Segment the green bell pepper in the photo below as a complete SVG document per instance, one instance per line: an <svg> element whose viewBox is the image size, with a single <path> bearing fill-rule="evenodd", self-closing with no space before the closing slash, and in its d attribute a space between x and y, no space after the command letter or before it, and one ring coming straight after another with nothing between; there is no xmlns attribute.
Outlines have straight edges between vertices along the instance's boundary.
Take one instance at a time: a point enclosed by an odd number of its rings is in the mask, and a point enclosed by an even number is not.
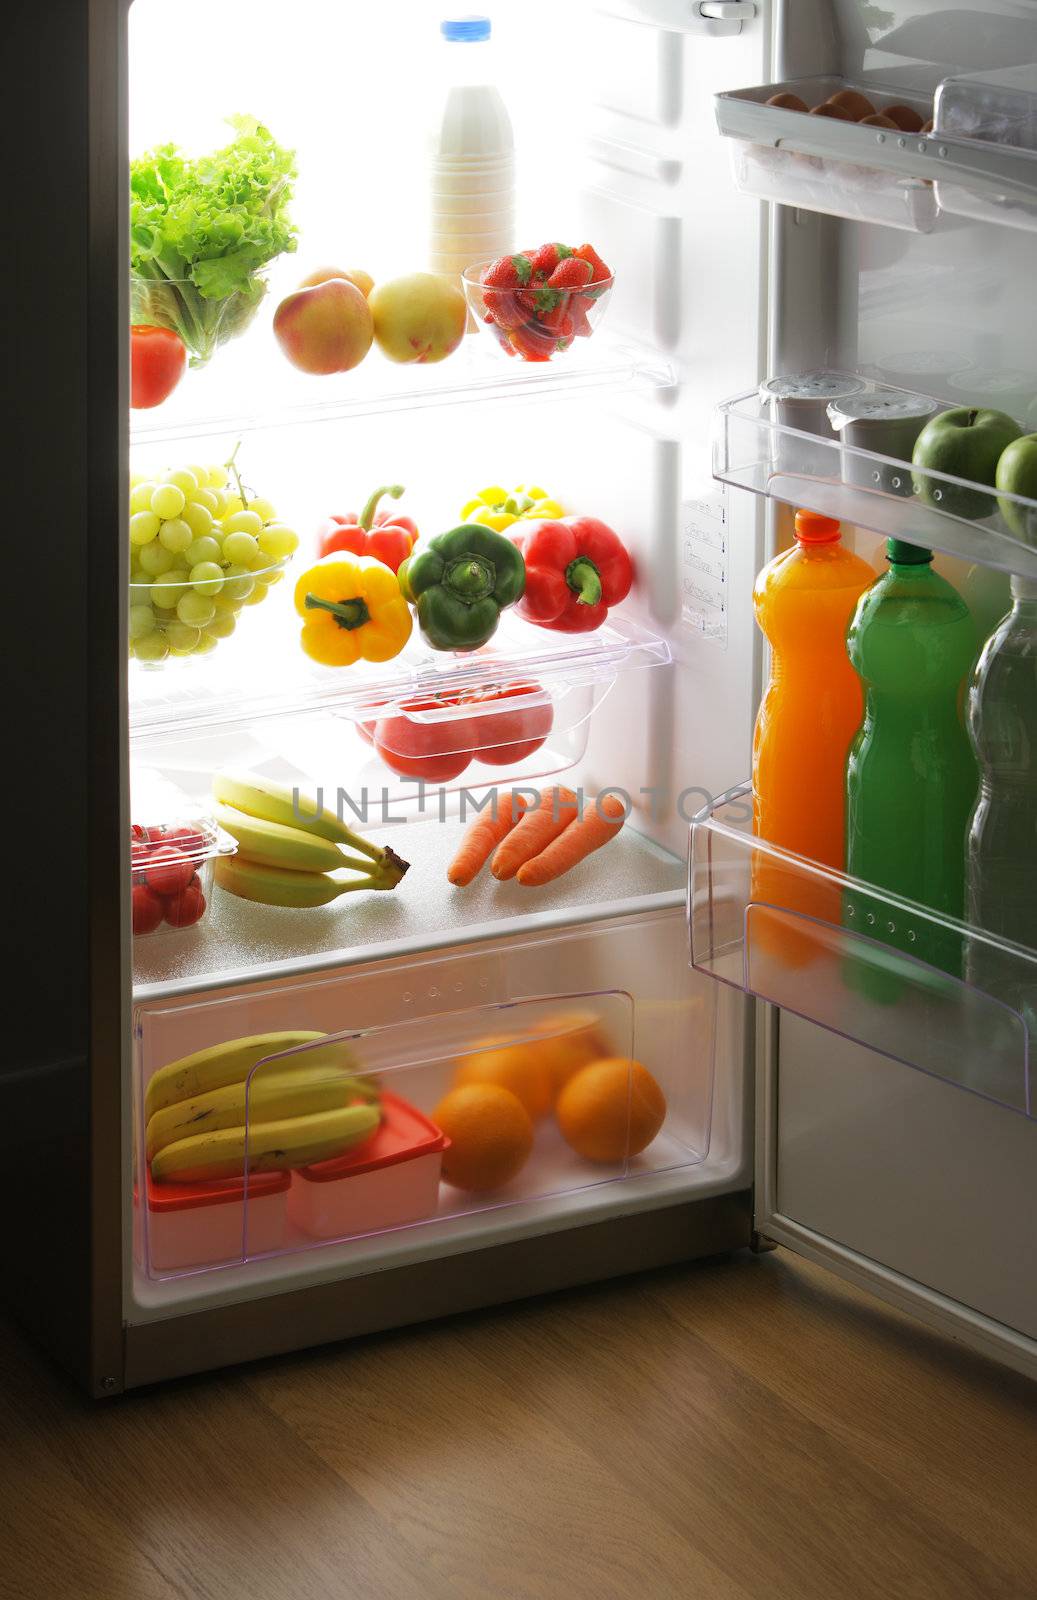
<svg viewBox="0 0 1037 1600"><path fill-rule="evenodd" d="M434 649L448 651L473 650L485 644L496 631L502 610L522 597L525 584L525 563L519 548L507 537L480 524L465 523L435 538L401 564L398 577L404 597L416 607L421 632Z"/></svg>

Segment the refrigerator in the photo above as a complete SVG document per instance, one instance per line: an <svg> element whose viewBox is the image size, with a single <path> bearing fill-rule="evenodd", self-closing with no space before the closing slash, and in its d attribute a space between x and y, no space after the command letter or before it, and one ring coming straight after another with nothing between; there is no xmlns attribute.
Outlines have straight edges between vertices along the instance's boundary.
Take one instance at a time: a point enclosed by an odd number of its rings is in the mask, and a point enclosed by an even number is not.
<svg viewBox="0 0 1037 1600"><path fill-rule="evenodd" d="M879 575L887 536L924 543L991 632L1011 574L1037 578L1037 502L962 516L903 455L857 444L760 387L790 375L1000 410L1037 429L1037 336L1029 304L1037 251L1037 4L919 0L568 0L538 17L509 0L491 6L501 92L515 129L516 246L590 240L615 274L609 306L591 335L542 364L505 356L477 321L446 361L396 366L376 350L347 374L306 376L285 361L271 328L275 305L314 267L364 266L378 283L428 266L426 135L442 105L440 7L253 0L10 0L7 28L16 145L6 279L10 587L7 1005L12 1030L1 1075L5 1300L93 1395L702 1256L779 1247L802 1255L1006 1365L1037 1374L1037 1140L1028 1053L1037 953L951 918L950 932L987 955L988 985L923 959L938 914L884 890L877 923L862 931L839 914L844 878L752 835L752 732L768 660L751 608L755 574L789 539L797 507L829 514ZM597 631L566 635L505 615L492 643L471 656L436 656L417 635L383 667L315 667L300 652L291 592L324 517L362 503L378 484L402 484L424 540L452 527L483 485L538 485L569 512L603 519L631 552L635 584ZM257 117L295 157L296 251L277 256L253 321L154 409L130 409L129 161L170 141L199 153L228 141L231 115ZM194 925L133 934L133 823L203 825L213 773L226 769L337 799L345 821L411 864L398 888L308 907L253 903L202 877L206 914ZM252 496L267 498L303 540L285 575L203 658L152 664L128 657L131 483L231 457ZM558 1111L540 1116L523 1165L492 1188L440 1182L447 1148L433 1114L462 1067L542 1053L621 1063L623 1142L589 1144ZM623 800L624 828L572 871L536 889L482 873L464 889L446 879L475 797L554 784ZM248 1067L241 1172L172 1205L151 1170L148 1084L168 1065L241 1039L271 1035ZM261 1084L326 1064L330 1051L394 1117L412 1119L407 1162L348 1156L326 1183L317 1157L261 1171ZM402 777L363 733L417 704L428 750L456 749L457 695L492 697L516 681L532 687L539 735L422 787ZM910 113L903 129L767 104L779 92L815 107L845 88ZM633 1140L645 1098L633 1061L665 1105L653 1138ZM798 887L822 878L834 897L828 919L797 911ZM756 885L768 860L790 892L763 904ZM54 826L58 864L44 872L31 851ZM880 997L849 975L878 965L892 981Z"/></svg>

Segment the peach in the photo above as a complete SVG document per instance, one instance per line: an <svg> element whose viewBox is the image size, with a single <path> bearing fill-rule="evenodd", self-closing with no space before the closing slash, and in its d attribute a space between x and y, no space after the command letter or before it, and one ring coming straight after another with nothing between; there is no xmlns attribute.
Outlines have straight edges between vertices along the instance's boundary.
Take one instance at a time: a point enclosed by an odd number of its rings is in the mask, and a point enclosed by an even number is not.
<svg viewBox="0 0 1037 1600"><path fill-rule="evenodd" d="M373 325L370 307L362 292L352 283L340 278L331 278L316 285L302 288L282 299L275 312L273 322L274 333L287 359L300 370L315 375L325 375L351 370L362 361L370 349L373 337Z"/></svg>
<svg viewBox="0 0 1037 1600"><path fill-rule="evenodd" d="M352 283L367 298L374 284L373 278L364 269L341 269L331 266L322 266L312 271L300 281L299 288L311 287L336 278Z"/></svg>
<svg viewBox="0 0 1037 1600"><path fill-rule="evenodd" d="M431 273L416 273L375 285L369 303L373 319L375 340L388 359L401 363L434 363L446 358L461 345L467 322L467 305L463 294L455 284Z"/></svg>

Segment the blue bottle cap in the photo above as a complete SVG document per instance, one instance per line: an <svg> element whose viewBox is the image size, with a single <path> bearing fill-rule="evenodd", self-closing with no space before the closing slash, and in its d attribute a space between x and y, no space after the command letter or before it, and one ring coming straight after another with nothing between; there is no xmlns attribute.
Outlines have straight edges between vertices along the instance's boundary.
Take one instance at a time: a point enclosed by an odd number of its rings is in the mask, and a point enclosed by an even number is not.
<svg viewBox="0 0 1037 1600"><path fill-rule="evenodd" d="M449 19L441 21L440 30L444 39L454 42L476 42L488 40L491 36L492 27L490 17L483 15L470 15L462 17Z"/></svg>

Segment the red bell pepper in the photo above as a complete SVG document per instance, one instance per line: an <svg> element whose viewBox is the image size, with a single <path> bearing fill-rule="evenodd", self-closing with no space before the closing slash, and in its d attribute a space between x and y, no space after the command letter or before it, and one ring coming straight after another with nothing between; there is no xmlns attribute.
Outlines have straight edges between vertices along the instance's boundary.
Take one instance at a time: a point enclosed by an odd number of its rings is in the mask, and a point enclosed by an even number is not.
<svg viewBox="0 0 1037 1600"><path fill-rule="evenodd" d="M628 594L634 577L632 560L618 536L600 520L587 517L570 517L557 521L541 521L517 536L526 565L525 592L515 607L516 614L542 627L565 632L588 632L598 628L605 622L609 608L621 602Z"/></svg>
<svg viewBox="0 0 1037 1600"><path fill-rule="evenodd" d="M397 500L404 492L403 485L387 485L379 488L372 494L360 513L330 516L318 531L318 546L320 557L343 550L354 555L371 556L397 572L401 564L411 554L419 533L414 520L389 510L377 510L378 501L385 494Z"/></svg>

